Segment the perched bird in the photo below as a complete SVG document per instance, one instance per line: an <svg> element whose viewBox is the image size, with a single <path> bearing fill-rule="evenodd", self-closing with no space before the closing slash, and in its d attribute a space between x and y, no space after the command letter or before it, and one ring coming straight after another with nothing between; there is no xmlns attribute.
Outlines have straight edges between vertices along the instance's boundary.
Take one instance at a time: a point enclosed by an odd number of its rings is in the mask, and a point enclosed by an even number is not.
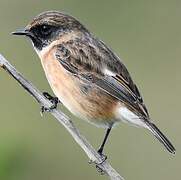
<svg viewBox="0 0 181 180"><path fill-rule="evenodd" d="M127 69L118 56L103 42L90 33L88 29L72 16L56 11L47 11L49 12L44 12L37 16L23 29L13 32L14 35L24 35L31 39L34 48L41 60L42 65L49 83L54 93L67 109L75 115L91 123L101 127L106 128L106 134L98 152L103 156L103 149L112 127L117 123L122 121L131 123L137 126L146 128L163 144L170 153L175 153L175 149L168 139L166 137L156 126L151 120L149 114L137 87L131 78ZM44 93L45 96L55 102L55 108L57 103L57 99L52 97L48 93Z"/></svg>

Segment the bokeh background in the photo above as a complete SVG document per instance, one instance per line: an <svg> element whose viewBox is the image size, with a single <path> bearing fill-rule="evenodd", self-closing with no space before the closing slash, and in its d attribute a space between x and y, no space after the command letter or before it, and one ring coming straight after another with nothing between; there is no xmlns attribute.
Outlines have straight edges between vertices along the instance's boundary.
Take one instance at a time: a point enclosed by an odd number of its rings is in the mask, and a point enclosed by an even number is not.
<svg viewBox="0 0 181 180"><path fill-rule="evenodd" d="M181 144L180 140L181 136L181 119L180 115L181 89L181 1L177 0L136 0L123 0L101 1L93 0L31 0L27 1L21 0L0 0L0 52L14 64L19 71L20 71L40 89L44 91L52 92L45 78L39 59L33 50L31 43L24 38L11 36L10 33L20 27L24 27L34 16L46 10L57 10L64 11L76 17L91 30L95 34L107 43L124 61L143 96L152 117L156 123L171 140L176 147L177 151L175 156L169 154L165 150L146 130L129 126L123 123L116 127L112 132L106 147L105 151L111 164L119 172L128 180L136 179L143 180L170 180L168 179L180 180L181 176L180 172L181 168ZM51 115L45 114L43 118L40 115L40 108L36 102L13 80L4 71L0 71L0 179L5 180L58 180L62 179L66 180L77 179L81 180L104 179L109 179L105 176L101 176L95 169L94 166L89 165L87 157L64 128L59 124L55 120ZM73 117L63 107L62 109L71 116L76 125L91 143L97 148L101 142L104 134L104 130L95 127Z"/></svg>

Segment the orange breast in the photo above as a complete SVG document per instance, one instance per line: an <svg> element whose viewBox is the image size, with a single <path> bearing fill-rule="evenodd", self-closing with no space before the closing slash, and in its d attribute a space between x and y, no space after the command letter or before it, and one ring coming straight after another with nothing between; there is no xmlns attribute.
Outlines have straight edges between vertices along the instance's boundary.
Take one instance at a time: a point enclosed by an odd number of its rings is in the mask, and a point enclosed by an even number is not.
<svg viewBox="0 0 181 180"><path fill-rule="evenodd" d="M114 112L117 104L117 100L100 89L96 87L90 85L88 86L82 82L77 78L73 76L63 68L59 61L53 56L54 52L52 51L41 56L41 61L47 78L52 89L55 94L66 107L74 114L80 117L88 120L98 124L102 123L106 125L115 122L114 116Z"/></svg>

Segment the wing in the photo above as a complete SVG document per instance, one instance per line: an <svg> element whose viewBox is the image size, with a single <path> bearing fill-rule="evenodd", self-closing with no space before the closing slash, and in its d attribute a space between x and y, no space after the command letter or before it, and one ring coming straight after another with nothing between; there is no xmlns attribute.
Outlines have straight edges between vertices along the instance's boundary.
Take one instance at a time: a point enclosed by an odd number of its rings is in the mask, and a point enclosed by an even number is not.
<svg viewBox="0 0 181 180"><path fill-rule="evenodd" d="M135 113L141 117L147 117L149 116L146 108L141 97L137 87L133 82L125 66L115 54L102 42L96 39L90 40L80 40L76 39L75 41L69 41L65 43L61 44L57 46L57 50L55 54L56 58L67 71L75 76L80 79L88 83L92 83L120 101L122 102L135 112Z"/></svg>

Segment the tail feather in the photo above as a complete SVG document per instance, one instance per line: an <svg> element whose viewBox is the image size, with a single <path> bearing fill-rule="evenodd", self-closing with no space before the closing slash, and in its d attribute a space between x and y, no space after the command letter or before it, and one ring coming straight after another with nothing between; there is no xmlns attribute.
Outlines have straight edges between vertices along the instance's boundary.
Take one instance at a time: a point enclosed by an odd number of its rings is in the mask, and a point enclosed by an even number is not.
<svg viewBox="0 0 181 180"><path fill-rule="evenodd" d="M170 153L175 154L175 150L176 151L174 147L164 134L156 127L156 125L149 121L146 122L148 128L153 134L165 147Z"/></svg>

